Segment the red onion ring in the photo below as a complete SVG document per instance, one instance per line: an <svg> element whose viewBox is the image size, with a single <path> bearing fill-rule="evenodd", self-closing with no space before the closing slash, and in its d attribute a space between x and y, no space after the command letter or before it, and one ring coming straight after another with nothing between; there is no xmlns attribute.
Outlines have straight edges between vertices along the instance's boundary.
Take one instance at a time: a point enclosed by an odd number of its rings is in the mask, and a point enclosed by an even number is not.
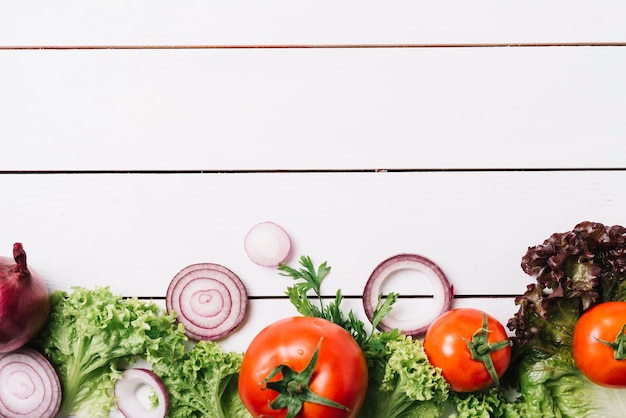
<svg viewBox="0 0 626 418"><path fill-rule="evenodd" d="M406 321L395 321L387 315L378 325L378 330L387 331L398 328L406 335L415 336L424 334L431 323L443 313L450 309L453 296L453 289L444 273L437 264L423 256L415 254L400 254L389 258L378 265L372 273L366 284L363 297L363 302L366 314L369 320L373 320L374 309L377 304L383 282L394 273L401 270L415 270L421 272L430 280L434 292L433 297L434 309L430 311L428 315Z"/></svg>
<svg viewBox="0 0 626 418"><path fill-rule="evenodd" d="M216 340L229 334L242 322L247 310L247 292L242 282L236 274L222 265L211 263L198 263L186 267L176 274L168 287L166 295L166 309L168 313L176 312L178 321L184 325L186 335L193 340Z"/></svg>
<svg viewBox="0 0 626 418"><path fill-rule="evenodd" d="M117 406L119 410L125 418L164 418L169 408L169 398L167 390L165 386L158 376L150 370L142 368L132 368L124 371L121 378L115 382L114 392ZM157 397L158 404L152 409L147 408L137 397L137 392L144 386L148 386L153 389Z"/></svg>
<svg viewBox="0 0 626 418"><path fill-rule="evenodd" d="M291 250L291 241L289 236L285 230L274 222L268 221L254 225L248 232L244 240L244 248L249 258L256 264L267 267L276 267L287 258Z"/></svg>
<svg viewBox="0 0 626 418"><path fill-rule="evenodd" d="M61 388L60 381L55 369L46 357L32 348L23 347L15 351L0 354L0 416L7 418L23 418L27 417L50 418L55 417L60 407L61 401Z"/></svg>

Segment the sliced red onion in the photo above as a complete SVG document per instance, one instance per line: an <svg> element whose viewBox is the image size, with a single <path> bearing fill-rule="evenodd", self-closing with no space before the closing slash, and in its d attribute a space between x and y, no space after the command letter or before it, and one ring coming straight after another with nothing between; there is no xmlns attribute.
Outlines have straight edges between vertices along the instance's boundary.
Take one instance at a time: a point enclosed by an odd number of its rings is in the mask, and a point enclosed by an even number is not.
<svg viewBox="0 0 626 418"><path fill-rule="evenodd" d="M158 376L150 370L143 368L132 368L124 371L121 378L115 382L114 392L118 409L125 418L165 418L169 405L169 398L167 390L165 386ZM157 405L153 407L147 401L147 397L143 401L137 396L143 387L147 387L153 390L157 397Z"/></svg>
<svg viewBox="0 0 626 418"><path fill-rule="evenodd" d="M55 417L60 407L61 401L61 385L55 369L46 357L32 348L22 347L16 351L0 354L0 416L6 418L22 418L29 417L48 418Z"/></svg>
<svg viewBox="0 0 626 418"><path fill-rule="evenodd" d="M450 309L453 296L453 289L443 271L432 261L420 255L414 254L400 254L389 258L377 266L366 283L363 298L364 307L367 316L371 322L384 281L395 272L402 270L413 270L421 272L429 279L433 289L433 309L425 315L408 320L395 320L389 315L382 319L377 327L382 331L388 331L394 329L400 329L405 335L416 336L424 334L431 323L443 313Z"/></svg>
<svg viewBox="0 0 626 418"><path fill-rule="evenodd" d="M255 225L249 231L244 240L244 248L249 258L255 263L262 266L271 267L276 267L287 258L291 250L291 241L289 236L285 230L274 222L267 221Z"/></svg>
<svg viewBox="0 0 626 418"><path fill-rule="evenodd" d="M166 308L169 313L176 312L178 321L184 325L187 336L194 340L216 340L229 334L243 321L247 308L247 292L245 286L236 274L222 265L211 263L199 263L185 267L173 278L167 290L166 297Z"/></svg>

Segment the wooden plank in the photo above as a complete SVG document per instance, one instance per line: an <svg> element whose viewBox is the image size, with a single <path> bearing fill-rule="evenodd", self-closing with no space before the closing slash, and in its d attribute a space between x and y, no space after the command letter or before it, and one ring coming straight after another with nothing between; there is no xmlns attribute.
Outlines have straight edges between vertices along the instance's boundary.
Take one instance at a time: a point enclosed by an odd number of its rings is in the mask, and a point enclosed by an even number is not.
<svg viewBox="0 0 626 418"><path fill-rule="evenodd" d="M532 43L626 42L625 5L617 1L596 1L592 3L579 0L546 2L538 0L516 3L491 0L467 2L460 0L433 2L403 0L383 5L372 0L342 2L305 0L295 3L285 0L275 0L271 2L238 1L224 2L191 0L173 3L163 0L139 0L131 3L119 0L104 0L85 2L66 0L51 2L41 0L22 3L4 3L0 5L0 43L5 46L80 46L85 45L108 46L145 45L311 45L360 44L437 44L498 43L507 44Z"/></svg>
<svg viewBox="0 0 626 418"><path fill-rule="evenodd" d="M186 265L199 262L217 262L230 268L241 277L252 297L281 296L291 280L278 275L275 269L256 266L246 257L242 242L249 228L260 221L272 220L282 225L293 238L293 250L289 263L295 266L300 255L310 255L316 264L326 261L334 268L323 290L330 296L340 287L346 295L361 295L365 284L375 267L388 257L405 252L419 253L439 264L460 295L514 295L523 292L530 280L518 266L528 246L539 244L552 233L569 230L580 221L589 220L612 224L624 224L626 171L455 172L187 174L32 174L0 175L0 187L5 194L0 221L0 247L7 256L14 241L23 241L32 267L44 275L51 288L67 289L73 285L110 285L114 291L127 295L163 298L171 278ZM391 282L403 294L420 294L431 290L417 275Z"/></svg>
<svg viewBox="0 0 626 418"><path fill-rule="evenodd" d="M624 167L621 152L626 126L622 121L626 110L626 47L556 47L552 48L261 49L241 50L92 50L0 51L1 68L0 136L5 142L0 170L220 170L467 168L543 168Z"/></svg>

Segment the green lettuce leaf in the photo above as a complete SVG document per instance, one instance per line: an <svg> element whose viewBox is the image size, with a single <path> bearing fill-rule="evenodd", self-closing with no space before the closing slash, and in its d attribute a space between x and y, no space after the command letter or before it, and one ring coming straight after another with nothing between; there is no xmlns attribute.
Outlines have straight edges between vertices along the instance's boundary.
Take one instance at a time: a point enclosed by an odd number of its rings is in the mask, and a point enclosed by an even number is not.
<svg viewBox="0 0 626 418"><path fill-rule="evenodd" d="M626 390L606 388L595 384L587 379L576 366L570 350L563 350L550 356L546 356L537 352L530 353L524 358L519 370L521 396L518 400L516 406L522 417L551 417L594 418L598 417L609 418L626 417Z"/></svg>
<svg viewBox="0 0 626 418"><path fill-rule="evenodd" d="M449 386L443 377L440 370L434 367L428 360L420 341L404 335L398 330L373 334L364 353L368 362L369 384L364 404L358 417L363 418L395 418L440 417L449 394Z"/></svg>
<svg viewBox="0 0 626 418"><path fill-rule="evenodd" d="M466 393L451 392L450 401L454 408L455 413L450 415L450 418L496 418L500 417L511 418L516 418L529 417L529 415L520 415L515 405L509 402L504 393L498 388L492 388L486 391Z"/></svg>
<svg viewBox="0 0 626 418"><path fill-rule="evenodd" d="M51 294L51 310L47 324L32 343L48 357L58 370L63 392L63 398L60 413L67 415L95 418L108 416L115 407L113 392L114 383L121 377L123 368L142 359L157 365L163 358L177 358L183 355L186 339L182 326L176 323L174 315L165 315L156 304L115 295L106 286L89 289L75 286L70 294L58 290Z"/></svg>
<svg viewBox="0 0 626 418"><path fill-rule="evenodd" d="M159 376L168 389L170 398L168 417L177 418L209 417L214 418L247 418L251 416L239 398L238 389L238 375L244 354L233 352L224 352L217 343L209 341L200 341L181 358L174 358L170 361L161 362L153 367L153 371Z"/></svg>

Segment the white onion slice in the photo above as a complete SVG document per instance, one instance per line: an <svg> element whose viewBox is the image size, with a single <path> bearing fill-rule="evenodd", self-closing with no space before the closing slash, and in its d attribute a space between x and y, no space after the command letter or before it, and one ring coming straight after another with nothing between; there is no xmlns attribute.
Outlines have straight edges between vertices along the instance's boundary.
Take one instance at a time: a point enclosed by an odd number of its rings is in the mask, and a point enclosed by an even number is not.
<svg viewBox="0 0 626 418"><path fill-rule="evenodd" d="M424 334L431 323L443 313L450 309L453 296L453 289L443 271L432 261L420 255L414 254L400 254L389 258L377 266L366 283L363 298L363 303L367 317L372 321L374 312L384 281L395 272L402 270L415 270L421 272L429 279L433 289L433 309L423 316L408 320L396 321L389 315L382 319L377 327L382 331L388 331L394 329L400 329L405 335L416 336Z"/></svg>
<svg viewBox="0 0 626 418"><path fill-rule="evenodd" d="M117 406L119 410L125 418L161 418L165 417L169 406L169 398L167 390L165 386L158 376L150 370L143 368L132 368L124 371L121 378L115 382L114 392ZM152 389L156 395L158 403L155 407L151 407L146 400L143 401L137 396L143 387L148 387Z"/></svg>
<svg viewBox="0 0 626 418"><path fill-rule="evenodd" d="M236 274L222 265L211 263L198 263L186 267L176 274L168 287L166 295L166 308L169 313L176 312L178 321L184 325L186 335L193 340L216 340L229 334L243 321L247 308L247 292L244 285Z"/></svg>
<svg viewBox="0 0 626 418"><path fill-rule="evenodd" d="M291 241L289 236L285 230L274 222L267 221L254 225L248 232L244 240L244 248L249 258L256 264L267 267L276 267L282 262L286 260L291 250Z"/></svg>
<svg viewBox="0 0 626 418"><path fill-rule="evenodd" d="M60 407L61 401L61 385L55 369L45 356L31 348L23 347L15 351L0 354L0 416L6 418L22 418L29 417L48 418L55 417Z"/></svg>

